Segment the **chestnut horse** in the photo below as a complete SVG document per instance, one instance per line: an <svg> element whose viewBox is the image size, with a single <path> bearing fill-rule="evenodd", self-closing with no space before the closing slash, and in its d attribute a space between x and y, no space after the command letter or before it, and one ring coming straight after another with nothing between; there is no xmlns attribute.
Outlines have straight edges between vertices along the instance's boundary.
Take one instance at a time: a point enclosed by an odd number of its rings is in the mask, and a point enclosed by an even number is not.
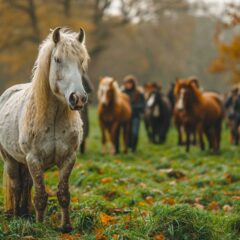
<svg viewBox="0 0 240 240"><path fill-rule="evenodd" d="M168 97L170 95L172 95L172 98L174 98L173 106L173 115L174 121L178 134L178 145L185 145L186 141L185 142L183 138L184 130L184 126L189 126L190 136L190 140L193 145L196 145L197 141L196 126L196 122L192 120L190 116L187 114L185 110L181 109L179 111L179 106L180 108L182 107L178 105L182 102L181 101L177 101L179 97L181 97L182 92L176 96L175 95L174 91L175 89L176 83L174 83L170 91L174 92L173 93L168 93ZM197 78L194 76L188 78L194 83L198 89L199 85ZM176 80L176 82L178 81L178 77ZM177 102L178 104L175 103Z"/></svg>
<svg viewBox="0 0 240 240"><path fill-rule="evenodd" d="M202 92L196 84L196 79L184 79L176 81L175 91L175 95L177 100L176 105L179 112L184 111L183 115L186 121L183 121L186 134L186 151L189 151L190 147L190 135L193 131L197 131L199 135L199 140L201 149L204 150L205 148L203 138L203 133L205 133L209 143L209 148L216 153L219 151L220 147L221 125L224 114L223 113L223 104L221 98L218 93L210 92Z"/></svg>
<svg viewBox="0 0 240 240"><path fill-rule="evenodd" d="M117 83L113 78L109 77L105 77L101 79L98 92L98 98L99 102L98 109L99 120L101 129L102 137L102 152L105 153L106 143L107 141L106 136L106 132L108 132L110 136L111 146L111 153L115 154L119 153L119 136L122 127L123 131L124 151L126 154L128 150L128 140L130 124L131 116L132 113L130 103L130 99L126 94L121 92Z"/></svg>

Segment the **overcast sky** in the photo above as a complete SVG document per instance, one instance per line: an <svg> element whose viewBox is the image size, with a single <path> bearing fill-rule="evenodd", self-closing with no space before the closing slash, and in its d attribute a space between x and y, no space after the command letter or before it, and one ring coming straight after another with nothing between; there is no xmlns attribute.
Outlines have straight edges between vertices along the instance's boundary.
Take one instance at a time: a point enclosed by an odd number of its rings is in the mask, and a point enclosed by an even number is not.
<svg viewBox="0 0 240 240"><path fill-rule="evenodd" d="M217 14L221 14L223 12L225 4L232 3L239 3L240 5L240 0L187 0L190 2L199 2L201 1L208 4L212 6L211 8L211 12ZM111 9L109 12L109 13L114 14L118 14L119 0L114 0Z"/></svg>

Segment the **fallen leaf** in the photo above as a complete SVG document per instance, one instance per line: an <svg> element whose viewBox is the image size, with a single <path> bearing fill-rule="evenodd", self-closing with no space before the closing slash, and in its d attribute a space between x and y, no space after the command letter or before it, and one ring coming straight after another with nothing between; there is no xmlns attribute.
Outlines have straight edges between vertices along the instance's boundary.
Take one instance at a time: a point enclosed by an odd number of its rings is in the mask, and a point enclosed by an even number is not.
<svg viewBox="0 0 240 240"><path fill-rule="evenodd" d="M156 240L165 240L165 238L163 234L157 234L159 235L155 235L153 239Z"/></svg>
<svg viewBox="0 0 240 240"><path fill-rule="evenodd" d="M61 234L60 237L61 240L76 240L80 239L81 235L79 234Z"/></svg>
<svg viewBox="0 0 240 240"><path fill-rule="evenodd" d="M25 236L20 239L27 240L32 240L37 239L32 236Z"/></svg>
<svg viewBox="0 0 240 240"><path fill-rule="evenodd" d="M115 223L116 219L116 218L105 213L100 213L99 217L100 215L100 219L102 223L102 224L106 226L106 225L110 225L114 223Z"/></svg>
<svg viewBox="0 0 240 240"><path fill-rule="evenodd" d="M196 207L198 209L203 210L205 208L204 205L198 203L194 203L194 207Z"/></svg>
<svg viewBox="0 0 240 240"><path fill-rule="evenodd" d="M144 183L142 182L138 184L140 185L139 186L142 188L146 188L148 186Z"/></svg>
<svg viewBox="0 0 240 240"><path fill-rule="evenodd" d="M148 216L149 212L145 210L146 211L142 211L141 214L142 217L145 218Z"/></svg>
<svg viewBox="0 0 240 240"><path fill-rule="evenodd" d="M112 177L107 177L102 179L101 178L101 183L105 184L108 183L112 182L113 178L112 180Z"/></svg>
<svg viewBox="0 0 240 240"><path fill-rule="evenodd" d="M56 195L54 191L48 186L46 186L46 192L47 192L49 197L52 197Z"/></svg>
<svg viewBox="0 0 240 240"><path fill-rule="evenodd" d="M233 181L233 176L228 173L225 173L224 176L228 183L232 183Z"/></svg>
<svg viewBox="0 0 240 240"><path fill-rule="evenodd" d="M79 201L77 197L72 197L71 200L72 203L78 203Z"/></svg>
<svg viewBox="0 0 240 240"><path fill-rule="evenodd" d="M113 235L113 240L117 240L118 239L118 235L116 234Z"/></svg>
<svg viewBox="0 0 240 240"><path fill-rule="evenodd" d="M102 229L97 229L96 232L96 240L105 240L108 239L104 236L103 231Z"/></svg>
<svg viewBox="0 0 240 240"><path fill-rule="evenodd" d="M232 211L233 207L229 205L225 205L224 204L223 209L225 212L229 212Z"/></svg>
<svg viewBox="0 0 240 240"><path fill-rule="evenodd" d="M146 203L144 202L138 202L138 206L146 206Z"/></svg>
<svg viewBox="0 0 240 240"><path fill-rule="evenodd" d="M152 205L154 202L154 200L152 196L147 196L145 199L146 202L150 205Z"/></svg>
<svg viewBox="0 0 240 240"><path fill-rule="evenodd" d="M216 201L212 201L208 206L208 209L211 210L218 210L219 208L219 206L217 202Z"/></svg>
<svg viewBox="0 0 240 240"><path fill-rule="evenodd" d="M163 200L163 203L170 205L174 205L175 203L175 199L173 198L167 198Z"/></svg>
<svg viewBox="0 0 240 240"><path fill-rule="evenodd" d="M235 200L240 200L240 196L233 196L232 198Z"/></svg>

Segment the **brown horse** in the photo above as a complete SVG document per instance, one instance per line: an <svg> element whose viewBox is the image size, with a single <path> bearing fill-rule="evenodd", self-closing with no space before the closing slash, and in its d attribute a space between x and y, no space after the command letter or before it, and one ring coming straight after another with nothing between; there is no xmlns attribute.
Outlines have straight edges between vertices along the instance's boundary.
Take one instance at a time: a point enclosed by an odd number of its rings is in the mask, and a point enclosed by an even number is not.
<svg viewBox="0 0 240 240"><path fill-rule="evenodd" d="M220 145L221 128L221 124L223 117L223 104L221 98L217 93L211 92L202 92L196 84L196 79L183 79L176 81L175 91L175 95L177 100L176 107L178 111L183 112L183 121L184 127L186 134L186 151L189 151L190 145L190 136L193 131L197 131L199 135L199 140L201 149L204 150L205 148L203 138L203 133L205 133L209 143L209 148L215 152L215 153L219 151Z"/></svg>
<svg viewBox="0 0 240 240"><path fill-rule="evenodd" d="M184 126L188 126L188 128L190 132L190 140L193 145L196 145L197 142L196 123L193 119L192 120L189 114L187 114L186 110L182 109L179 110L179 106L180 108L182 107L178 105L182 102L177 100L181 97L181 94L183 93L176 93L175 91L178 80L178 78L176 78L176 82L172 88L173 93L167 94L173 96L172 98L174 97L174 102L172 99L173 108L173 115L174 121L178 134L178 145L185 145L186 141L183 141L186 139L183 139L184 130ZM189 78L196 87L199 88L199 84L197 78L194 76L190 77ZM177 102L178 104L175 103Z"/></svg>
<svg viewBox="0 0 240 240"><path fill-rule="evenodd" d="M98 92L98 101L99 99L98 112L99 118L102 135L102 150L104 154L107 140L106 137L106 132L108 132L110 136L111 145L111 153L115 154L119 153L119 136L122 127L123 131L124 151L126 154L128 150L128 138L130 125L131 115L132 114L131 109L129 97L125 94L121 92L117 83L113 78L109 77L105 77L101 79Z"/></svg>

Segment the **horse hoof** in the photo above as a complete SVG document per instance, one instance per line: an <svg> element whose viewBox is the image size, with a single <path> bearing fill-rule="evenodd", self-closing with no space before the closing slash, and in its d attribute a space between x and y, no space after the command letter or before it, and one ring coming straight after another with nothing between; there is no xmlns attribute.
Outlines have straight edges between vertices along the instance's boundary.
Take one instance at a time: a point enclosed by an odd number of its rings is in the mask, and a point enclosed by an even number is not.
<svg viewBox="0 0 240 240"><path fill-rule="evenodd" d="M61 233L70 233L73 229L71 225L65 225L67 226L63 226L58 229Z"/></svg>

